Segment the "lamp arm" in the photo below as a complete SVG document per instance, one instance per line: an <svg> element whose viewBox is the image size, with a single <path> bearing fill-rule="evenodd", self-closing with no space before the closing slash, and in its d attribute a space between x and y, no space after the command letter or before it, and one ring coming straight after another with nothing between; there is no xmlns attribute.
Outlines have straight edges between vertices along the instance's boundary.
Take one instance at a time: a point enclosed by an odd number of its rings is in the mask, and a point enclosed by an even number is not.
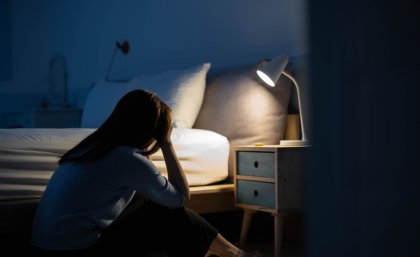
<svg viewBox="0 0 420 257"><path fill-rule="evenodd" d="M305 131L304 127L303 116L303 110L301 105L300 94L300 90L297 82L295 78L289 73L285 71L282 71L282 74L289 78L292 81L296 88L297 92L298 103L299 109L301 129L302 137L302 141L306 141Z"/></svg>

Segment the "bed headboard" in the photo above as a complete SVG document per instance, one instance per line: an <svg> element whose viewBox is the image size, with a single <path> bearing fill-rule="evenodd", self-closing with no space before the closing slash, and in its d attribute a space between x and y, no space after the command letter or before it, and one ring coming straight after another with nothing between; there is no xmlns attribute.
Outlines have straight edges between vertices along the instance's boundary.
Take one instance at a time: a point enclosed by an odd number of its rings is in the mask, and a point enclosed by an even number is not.
<svg viewBox="0 0 420 257"><path fill-rule="evenodd" d="M282 76L275 87L268 87L262 84L255 72L258 66L262 65L263 62L256 64L221 70L208 75L206 88L202 105L193 128L206 129L211 130L226 136L229 141L231 146L229 160L229 175L228 180L233 180L233 147L239 145L260 143L267 144L278 144L281 139L289 139L296 138L298 132L297 127L299 123L298 115L288 115L288 107L291 94L291 81Z"/></svg>

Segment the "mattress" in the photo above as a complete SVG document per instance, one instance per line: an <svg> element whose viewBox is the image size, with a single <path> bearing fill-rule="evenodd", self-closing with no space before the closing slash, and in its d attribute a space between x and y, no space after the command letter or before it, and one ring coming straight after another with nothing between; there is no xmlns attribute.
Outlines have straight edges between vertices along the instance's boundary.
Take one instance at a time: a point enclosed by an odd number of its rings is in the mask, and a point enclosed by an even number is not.
<svg viewBox="0 0 420 257"><path fill-rule="evenodd" d="M59 157L68 150L94 131L94 129L82 128L48 129L33 128L29 129L0 129L0 200L8 200L37 198L41 196L53 172L57 166ZM210 184L224 180L228 175L228 165L229 143L226 137L212 131L200 129L188 129L174 128L171 137L176 152L191 187ZM150 156L152 161L166 177L167 174L162 152L158 152Z"/></svg>

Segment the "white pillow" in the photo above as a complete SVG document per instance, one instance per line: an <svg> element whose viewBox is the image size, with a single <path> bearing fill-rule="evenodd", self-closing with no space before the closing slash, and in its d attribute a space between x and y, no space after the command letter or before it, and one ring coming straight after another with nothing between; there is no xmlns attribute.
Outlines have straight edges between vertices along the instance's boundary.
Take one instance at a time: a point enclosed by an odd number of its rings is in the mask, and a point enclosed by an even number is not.
<svg viewBox="0 0 420 257"><path fill-rule="evenodd" d="M185 70L175 70L165 71L155 75L143 75L138 78L133 79L130 83L130 87L136 89L141 88L156 93L162 101L166 103L172 110L173 126L180 128L192 128L200 110L203 101L206 83L206 76L211 64L209 63L204 63Z"/></svg>
<svg viewBox="0 0 420 257"><path fill-rule="evenodd" d="M108 117L111 114L117 103L125 94L131 91L129 82L108 82L104 80L101 80L96 82L91 90L88 95L84 106L81 121L81 128L98 128Z"/></svg>
<svg viewBox="0 0 420 257"><path fill-rule="evenodd" d="M203 101L206 82L206 76L210 67L210 63L204 63L186 70L166 71L153 76L147 75L143 75L139 78L135 78L128 82L108 82L104 80L97 81L89 93L86 100L82 115L81 124L81 128L98 128L109 116L122 96L131 91L139 88L148 90L156 93L160 99L170 106L172 110L173 120L173 126L181 128L191 128L195 122Z"/></svg>

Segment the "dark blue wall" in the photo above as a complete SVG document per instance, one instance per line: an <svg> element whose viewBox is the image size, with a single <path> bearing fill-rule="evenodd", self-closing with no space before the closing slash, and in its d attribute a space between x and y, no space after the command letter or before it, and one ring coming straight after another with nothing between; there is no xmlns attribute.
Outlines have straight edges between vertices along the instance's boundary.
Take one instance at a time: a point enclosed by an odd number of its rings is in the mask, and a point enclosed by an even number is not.
<svg viewBox="0 0 420 257"><path fill-rule="evenodd" d="M67 63L69 78L70 100L72 105L83 106L85 96L91 83L105 76L116 41L129 40L131 48L128 56L116 55L112 77L128 78L144 73L155 73L169 69L181 69L203 62L211 62L214 67L219 67L253 62L282 53L292 56L307 54L305 0L266 0L262 1L248 0L205 0L201 1L189 0L176 1L146 0L77 0L71 1L41 0L37 1L25 0L13 0L11 9L12 25L12 35L13 79L0 82L0 106L3 111L39 107L47 90L47 77L50 58L57 53L64 55Z"/></svg>
<svg viewBox="0 0 420 257"><path fill-rule="evenodd" d="M12 74L12 70L11 41L11 14L10 16L11 9L11 5L10 0L0 0L0 80L7 80L11 79Z"/></svg>

